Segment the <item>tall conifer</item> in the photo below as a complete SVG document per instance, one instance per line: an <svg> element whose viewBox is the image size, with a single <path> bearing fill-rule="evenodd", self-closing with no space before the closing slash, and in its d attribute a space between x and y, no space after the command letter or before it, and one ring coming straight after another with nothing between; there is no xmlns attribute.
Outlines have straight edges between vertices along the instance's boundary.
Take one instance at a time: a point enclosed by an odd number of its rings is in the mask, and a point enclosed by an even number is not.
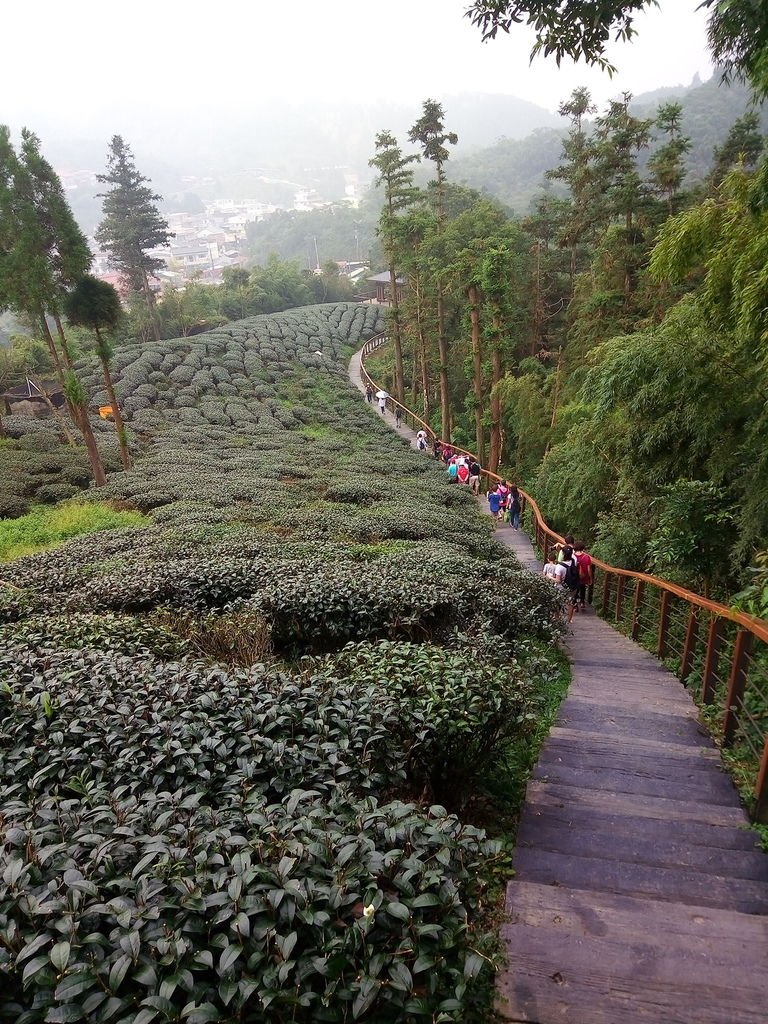
<svg viewBox="0 0 768 1024"><path fill-rule="evenodd" d="M107 173L96 177L109 188L102 195L104 217L97 230L96 238L109 254L112 263L135 295L141 295L149 313L152 332L156 340L160 340L159 325L155 307L155 297L150 285L150 277L165 264L164 260L149 254L149 250L168 244L173 235L168 229L168 222L160 215L156 203L162 199L147 186L148 179L137 171L131 149L119 135L114 135L111 141L107 159Z"/></svg>
<svg viewBox="0 0 768 1024"><path fill-rule="evenodd" d="M375 142L377 155L369 161L369 165L376 168L379 174L376 184L384 188L384 206L380 215L378 233L381 239L389 270L391 298L391 321L395 355L395 391L398 402L404 401L404 379L401 328L396 266L397 252L397 223L398 215L415 201L419 191L413 186L413 172L410 165L419 159L416 155L404 156L394 136L387 130L377 134Z"/></svg>

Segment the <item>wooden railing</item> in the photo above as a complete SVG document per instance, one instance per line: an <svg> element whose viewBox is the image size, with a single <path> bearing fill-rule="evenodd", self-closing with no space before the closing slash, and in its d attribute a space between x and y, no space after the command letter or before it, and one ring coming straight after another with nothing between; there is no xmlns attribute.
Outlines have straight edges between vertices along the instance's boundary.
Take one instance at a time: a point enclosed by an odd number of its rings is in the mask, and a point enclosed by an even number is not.
<svg viewBox="0 0 768 1024"><path fill-rule="evenodd" d="M739 612L658 577L613 566L593 557L597 573L591 600L604 619L656 655L695 696L705 723L725 752L740 786L752 789L752 814L756 821L768 823L768 621ZM535 500L520 487L524 524L541 556L565 539L547 525ZM449 444L455 453L474 456L471 452L439 439L431 426L394 398L385 401L392 412L399 406L403 421L416 430L423 429L434 452L435 442ZM376 391L381 389L364 366L365 357L389 341L385 333L370 339L361 350L362 380ZM483 469L483 478L496 483L503 477Z"/></svg>

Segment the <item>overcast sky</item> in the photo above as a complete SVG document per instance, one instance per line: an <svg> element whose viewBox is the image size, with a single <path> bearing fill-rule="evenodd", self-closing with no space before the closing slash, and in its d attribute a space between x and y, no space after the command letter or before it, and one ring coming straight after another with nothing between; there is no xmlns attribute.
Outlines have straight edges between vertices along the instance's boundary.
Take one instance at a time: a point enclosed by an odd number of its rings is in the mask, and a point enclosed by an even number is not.
<svg viewBox="0 0 768 1024"><path fill-rule="evenodd" d="M661 0L661 10L639 17L637 42L612 48L611 58L621 71L615 79L582 65L557 68L553 60L539 58L529 67L531 33L523 27L484 45L464 14L468 0L131 0L127 4L108 0L13 0L2 5L2 58L0 62L0 120L35 128L40 120L81 131L92 112L119 105L158 120L179 109L223 108L233 113L258 99L316 97L353 100L389 96L398 100L418 100L467 92L499 92L520 96L553 110L577 85L587 85L599 103L625 89L636 94L663 85L688 84L695 73L710 77L703 12L696 10L701 0Z"/></svg>

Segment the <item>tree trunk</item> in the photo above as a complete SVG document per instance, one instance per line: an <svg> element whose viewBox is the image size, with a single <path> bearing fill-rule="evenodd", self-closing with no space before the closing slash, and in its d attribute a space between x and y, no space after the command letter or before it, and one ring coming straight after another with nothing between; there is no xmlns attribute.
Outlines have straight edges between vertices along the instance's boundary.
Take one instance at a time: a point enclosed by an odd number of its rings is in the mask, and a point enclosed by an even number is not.
<svg viewBox="0 0 768 1024"><path fill-rule="evenodd" d="M451 442L451 416L448 371L448 347L445 329L445 319L444 300L441 285L437 285L437 290L438 350L439 354L440 372L441 431L441 439Z"/></svg>
<svg viewBox="0 0 768 1024"><path fill-rule="evenodd" d="M394 344L395 360L395 397L400 402L404 402L404 374L399 303L397 291L397 275L394 267L391 263L389 267L392 317L392 335Z"/></svg>
<svg viewBox="0 0 768 1024"><path fill-rule="evenodd" d="M79 414L79 425L84 438L85 444L95 483L97 487L104 486L107 482L100 455L88 417L88 411L87 407L77 406Z"/></svg>
<svg viewBox="0 0 768 1024"><path fill-rule="evenodd" d="M106 389L110 400L119 445L121 462L125 471L132 468L132 459L128 446L126 432L119 405L115 392L108 360L102 354L101 338L97 327L96 332L100 350L99 355L102 367Z"/></svg>
<svg viewBox="0 0 768 1024"><path fill-rule="evenodd" d="M64 419L50 397L47 391L43 386L41 381L30 375L30 379L42 396L45 403L54 417L61 432L69 446L76 447L76 442L74 437L67 426Z"/></svg>
<svg viewBox="0 0 768 1024"><path fill-rule="evenodd" d="M67 369L72 371L73 367L73 364L71 356L60 316L57 313L54 317L61 346L64 357L64 362Z"/></svg>
<svg viewBox="0 0 768 1024"><path fill-rule="evenodd" d="M484 422L482 363L483 356L480 323L480 297L479 290L476 285L470 285L467 291L470 307L471 339L473 358L473 389L475 400L474 416L475 420L476 444L476 453L481 466L484 462Z"/></svg>
<svg viewBox="0 0 768 1024"><path fill-rule="evenodd" d="M146 272L142 270L142 288L149 313L151 325L155 341L161 341L159 326L156 314L156 304L151 290Z"/></svg>
<svg viewBox="0 0 768 1024"><path fill-rule="evenodd" d="M491 472L497 472L501 459L501 407L499 391L499 387L502 377L501 349L500 344L502 327L501 318L498 313L493 316L493 337L491 353L492 361L492 374L490 400L490 444L489 463L488 467Z"/></svg>
<svg viewBox="0 0 768 1024"><path fill-rule="evenodd" d="M88 409L73 402L66 398L71 417L83 436L95 484L100 487L106 484L106 477L88 416ZM56 316L57 331L62 342L68 370L74 374L71 359L60 318ZM50 342L49 348L56 349L44 316L42 317L45 333Z"/></svg>
<svg viewBox="0 0 768 1024"><path fill-rule="evenodd" d="M71 422L79 428L79 417L76 409L66 392L64 368L52 335L50 331L45 313L40 311L40 321L43 334L55 369L56 375L65 398L67 409Z"/></svg>
<svg viewBox="0 0 768 1024"><path fill-rule="evenodd" d="M423 416L429 423L431 414L431 387L430 380L428 344L425 331L422 286L420 276L414 275L412 284L415 303L416 326L418 341L418 348L423 396Z"/></svg>

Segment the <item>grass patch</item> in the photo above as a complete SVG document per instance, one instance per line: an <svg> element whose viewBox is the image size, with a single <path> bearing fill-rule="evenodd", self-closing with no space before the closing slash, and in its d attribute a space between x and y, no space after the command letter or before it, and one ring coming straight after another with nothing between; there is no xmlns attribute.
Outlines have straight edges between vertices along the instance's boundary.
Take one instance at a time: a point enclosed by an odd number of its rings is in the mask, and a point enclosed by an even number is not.
<svg viewBox="0 0 768 1024"><path fill-rule="evenodd" d="M0 521L0 561L4 562L57 546L74 537L108 529L148 525L151 520L139 512L115 509L110 503L86 503L74 501L51 507L39 507L16 519Z"/></svg>

